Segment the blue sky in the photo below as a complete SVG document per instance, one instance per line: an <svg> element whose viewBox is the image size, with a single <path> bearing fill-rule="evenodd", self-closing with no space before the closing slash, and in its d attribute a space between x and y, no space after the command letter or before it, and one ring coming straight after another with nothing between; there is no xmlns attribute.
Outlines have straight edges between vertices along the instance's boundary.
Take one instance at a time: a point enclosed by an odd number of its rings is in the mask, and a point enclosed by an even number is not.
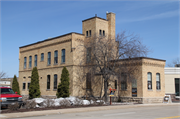
<svg viewBox="0 0 180 119"><path fill-rule="evenodd" d="M1 19L0 34L0 71L6 72L8 77L18 76L19 66L19 47L47 39L47 38L59 36L67 33L74 32L82 33L82 20L95 16L96 13L98 17L106 18L106 11L110 12L114 12L116 15L116 34L120 33L123 30L129 31L133 33L137 34L142 38L143 42L152 52L148 53L148 57L166 60L167 63L180 56L179 47L180 43L179 30L180 27L179 22L179 5L180 7L179 1L136 1L102 1L104 0L96 1L47 1L49 0L43 1L44 0L38 1L25 1L1 0L1 14L0 21Z"/></svg>

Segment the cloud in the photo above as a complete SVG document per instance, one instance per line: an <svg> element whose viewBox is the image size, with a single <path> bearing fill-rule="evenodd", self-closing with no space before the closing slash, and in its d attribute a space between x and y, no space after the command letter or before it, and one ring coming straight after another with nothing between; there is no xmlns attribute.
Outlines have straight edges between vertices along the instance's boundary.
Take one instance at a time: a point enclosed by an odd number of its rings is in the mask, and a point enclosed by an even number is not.
<svg viewBox="0 0 180 119"><path fill-rule="evenodd" d="M163 13L157 14L150 16L143 17L137 18L132 19L134 18L131 19L122 19L117 23L128 22L135 22L142 21L151 20L158 19L167 18L174 17L179 15L179 11L178 10L174 10L174 11L165 12Z"/></svg>

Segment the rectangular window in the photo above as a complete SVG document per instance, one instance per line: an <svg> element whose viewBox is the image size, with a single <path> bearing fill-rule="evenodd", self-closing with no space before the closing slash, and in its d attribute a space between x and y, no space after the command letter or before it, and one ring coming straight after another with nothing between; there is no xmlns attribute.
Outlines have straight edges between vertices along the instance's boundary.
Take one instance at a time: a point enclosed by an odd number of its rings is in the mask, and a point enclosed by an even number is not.
<svg viewBox="0 0 180 119"><path fill-rule="evenodd" d="M88 50L87 51L86 62L89 63L91 62L91 47L90 47L86 49Z"/></svg>
<svg viewBox="0 0 180 119"><path fill-rule="evenodd" d="M156 75L156 89L159 90L161 89L160 82L160 74L158 72Z"/></svg>
<svg viewBox="0 0 180 119"><path fill-rule="evenodd" d="M28 89L29 91L30 83L30 82L28 82Z"/></svg>
<svg viewBox="0 0 180 119"><path fill-rule="evenodd" d="M102 34L102 31L100 29L99 31L99 36L103 35Z"/></svg>
<svg viewBox="0 0 180 119"><path fill-rule="evenodd" d="M88 37L88 31L86 31L86 37Z"/></svg>
<svg viewBox="0 0 180 119"><path fill-rule="evenodd" d="M90 90L91 88L91 75L92 74L88 73L86 75L86 89Z"/></svg>
<svg viewBox="0 0 180 119"><path fill-rule="evenodd" d="M105 36L105 31L103 29L103 36Z"/></svg>
<svg viewBox="0 0 180 119"><path fill-rule="evenodd" d="M176 96L180 96L180 78L175 78L175 94Z"/></svg>
<svg viewBox="0 0 180 119"><path fill-rule="evenodd" d="M115 80L115 89L117 89L117 80Z"/></svg>
<svg viewBox="0 0 180 119"><path fill-rule="evenodd" d="M127 90L127 75L123 73L121 75L121 90Z"/></svg>
<svg viewBox="0 0 180 119"><path fill-rule="evenodd" d="M55 74L54 77L54 89L57 89L57 74Z"/></svg>
<svg viewBox="0 0 180 119"><path fill-rule="evenodd" d="M35 55L34 64L35 67L37 67L37 55Z"/></svg>
<svg viewBox="0 0 180 119"><path fill-rule="evenodd" d="M148 78L147 85L148 89L152 89L152 73L150 72L148 72L147 77Z"/></svg>
<svg viewBox="0 0 180 119"><path fill-rule="evenodd" d="M50 75L47 75L47 89L50 89Z"/></svg>
<svg viewBox="0 0 180 119"><path fill-rule="evenodd" d="M89 36L91 36L91 30L89 30Z"/></svg>
<svg viewBox="0 0 180 119"><path fill-rule="evenodd" d="M54 51L54 64L57 64L58 62L58 51L56 51L58 50Z"/></svg>
<svg viewBox="0 0 180 119"><path fill-rule="evenodd" d="M41 61L44 61L44 53L41 53Z"/></svg>
<svg viewBox="0 0 180 119"><path fill-rule="evenodd" d="M62 49L62 52L61 63L65 63L65 49Z"/></svg>
<svg viewBox="0 0 180 119"><path fill-rule="evenodd" d="M23 83L23 90L27 89L26 88L26 83Z"/></svg>
<svg viewBox="0 0 180 119"><path fill-rule="evenodd" d="M49 66L51 63L51 52L48 52L48 62L47 62Z"/></svg>
<svg viewBox="0 0 180 119"><path fill-rule="evenodd" d="M26 67L27 58L25 57L24 57L24 70Z"/></svg>
<svg viewBox="0 0 180 119"><path fill-rule="evenodd" d="M33 67L32 66L32 56L29 56L29 68Z"/></svg>

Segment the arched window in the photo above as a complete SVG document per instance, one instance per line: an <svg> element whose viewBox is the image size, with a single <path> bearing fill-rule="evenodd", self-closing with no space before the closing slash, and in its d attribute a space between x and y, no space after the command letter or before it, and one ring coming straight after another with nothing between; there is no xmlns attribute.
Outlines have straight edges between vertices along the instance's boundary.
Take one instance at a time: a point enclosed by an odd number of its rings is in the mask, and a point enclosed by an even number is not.
<svg viewBox="0 0 180 119"><path fill-rule="evenodd" d="M152 89L152 74L153 73L149 72L147 74L147 85L148 89Z"/></svg>
<svg viewBox="0 0 180 119"><path fill-rule="evenodd" d="M62 51L61 55L62 53L61 58L61 63L65 63L65 49L62 49Z"/></svg>
<svg viewBox="0 0 180 119"><path fill-rule="evenodd" d="M57 89L57 74L54 74L54 89Z"/></svg>
<svg viewBox="0 0 180 119"><path fill-rule="evenodd" d="M25 57L24 57L24 70L26 67L27 58Z"/></svg>
<svg viewBox="0 0 180 119"><path fill-rule="evenodd" d="M29 68L33 67L32 66L32 56L29 56Z"/></svg>
<svg viewBox="0 0 180 119"><path fill-rule="evenodd" d="M47 62L49 66L51 63L51 52L48 52L48 62Z"/></svg>
<svg viewBox="0 0 180 119"><path fill-rule="evenodd" d="M58 51L56 51L58 50L54 51L54 64L57 64L58 62Z"/></svg>
<svg viewBox="0 0 180 119"><path fill-rule="evenodd" d="M37 67L37 55L35 55L34 62L34 66Z"/></svg>
<svg viewBox="0 0 180 119"><path fill-rule="evenodd" d="M50 87L50 75L47 75L47 88L49 91Z"/></svg>
<svg viewBox="0 0 180 119"><path fill-rule="evenodd" d="M156 89L159 90L161 89L160 83L161 85L160 80L160 74L158 73L156 73Z"/></svg>

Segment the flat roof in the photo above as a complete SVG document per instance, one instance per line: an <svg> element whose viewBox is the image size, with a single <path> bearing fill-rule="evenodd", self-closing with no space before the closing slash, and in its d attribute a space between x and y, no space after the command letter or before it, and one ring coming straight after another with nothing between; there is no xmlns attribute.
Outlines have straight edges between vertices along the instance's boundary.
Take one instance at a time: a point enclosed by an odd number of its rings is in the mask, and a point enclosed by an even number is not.
<svg viewBox="0 0 180 119"><path fill-rule="evenodd" d="M35 43L29 44L24 46L18 47L21 48L28 47L29 46L37 44L48 41L58 38L66 36L74 33L74 34L83 35L84 37L84 34L74 32L70 32L72 33L69 33L59 36L51 38L46 39L42 41L39 41Z"/></svg>
<svg viewBox="0 0 180 119"><path fill-rule="evenodd" d="M133 60L140 59L146 59L157 60L166 62L166 60L159 59L146 57L133 57L135 58L130 58L120 59L116 61L127 60L128 60L135 59Z"/></svg>

